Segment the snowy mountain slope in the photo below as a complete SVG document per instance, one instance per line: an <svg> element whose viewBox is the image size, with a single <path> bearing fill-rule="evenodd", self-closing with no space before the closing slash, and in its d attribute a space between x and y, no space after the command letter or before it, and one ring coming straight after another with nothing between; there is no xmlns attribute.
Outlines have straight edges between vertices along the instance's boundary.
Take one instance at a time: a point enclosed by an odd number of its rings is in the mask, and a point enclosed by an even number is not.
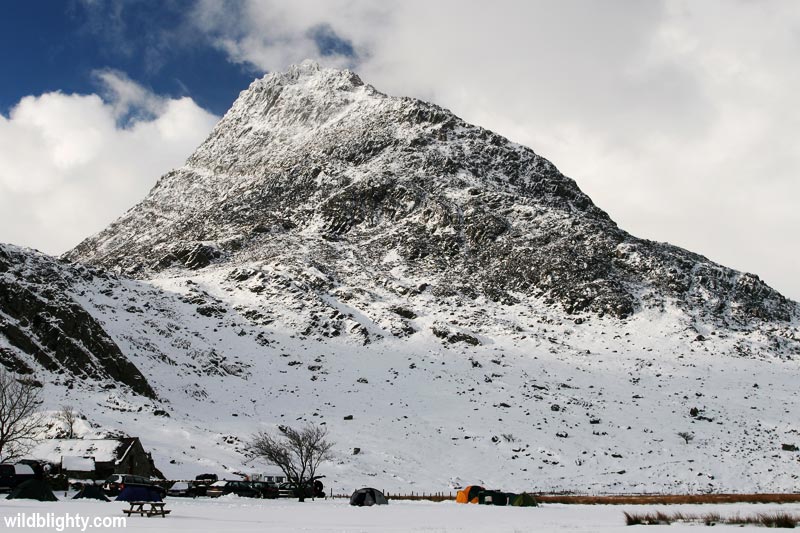
<svg viewBox="0 0 800 533"><path fill-rule="evenodd" d="M799 455L780 446L798 440L796 384L800 351L799 308L759 280L670 245L642 241L622 231L567 178L534 152L467 123L431 104L381 94L348 71L327 70L307 63L252 83L185 166L164 176L142 203L59 260L5 244L0 250L0 288L25 289L46 303L82 309L109 342L146 378L150 397L97 364L97 372L83 372L83 363L52 368L37 364L9 335L7 323L38 338L26 324L48 313L37 308L15 313L1 300L0 349L4 364L22 361L41 375L51 409L66 401L78 405L99 429L120 429L141 437L166 475L181 477L208 471L256 471L269 468L244 462L240 443L259 427L310 420L328 425L337 444L337 461L325 469L335 490L367 484L394 490L442 490L472 481L515 490L795 490ZM696 436L689 444L676 435L684 430ZM65 335L86 348L82 337L69 330Z"/></svg>
<svg viewBox="0 0 800 533"><path fill-rule="evenodd" d="M796 388L798 368L795 360L732 356L730 350L740 341L732 334L705 330L708 341L698 341L688 319L675 307L669 313L647 309L624 321L608 316L577 324L546 304L491 306L491 301L421 295L416 318L406 320L418 332L405 338L388 335L365 346L359 336L299 335L293 310L311 300L301 289L272 294L235 287L229 270L214 268L147 282L124 279L62 275L73 283L66 292L94 316L159 395L154 401L102 380L75 379L72 390L46 371L40 371L50 407L73 403L97 426L94 430L120 430L140 436L167 476L186 477L200 472L269 471L270 467L246 462L239 452L243 441L258 428L307 420L328 425L337 444L337 460L324 468L333 489L346 491L367 483L393 490L437 490L477 481L510 489L615 491L756 490L796 490L798 454L781 450L783 443L797 443L800 428L792 415L800 406ZM429 325L476 322L487 324L477 336L482 345L443 342ZM265 317L244 316L256 300L267 309L284 310ZM410 307L406 301L385 290L383 297ZM696 437L688 445L676 434L684 430ZM48 268L74 269L51 259Z"/></svg>

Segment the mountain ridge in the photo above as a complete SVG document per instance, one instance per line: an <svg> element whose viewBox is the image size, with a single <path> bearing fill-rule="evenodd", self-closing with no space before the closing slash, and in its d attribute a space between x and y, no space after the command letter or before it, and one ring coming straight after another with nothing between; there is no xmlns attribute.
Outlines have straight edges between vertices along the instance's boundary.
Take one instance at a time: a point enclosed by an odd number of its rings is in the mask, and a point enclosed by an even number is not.
<svg viewBox="0 0 800 533"><path fill-rule="evenodd" d="M495 300L511 299L510 291L553 296L568 313L586 311L625 317L643 303L627 285L632 281L649 285L655 297L696 298L702 292L715 300L709 312L721 314L726 306L748 317L791 319L793 306L754 275L736 273L680 248L638 239L623 231L568 178L542 157L493 133L467 124L442 108L413 99L389 97L365 84L354 74L306 63L256 81L239 98L183 168L165 175L142 202L100 234L81 243L63 257L121 270L140 277L178 262L195 268L244 249L257 249L264 235L311 231L306 237L363 243L363 233L386 230L382 238L370 240L388 254L394 246L406 261L426 263L436 273L453 269ZM451 290L452 281L443 280L443 291ZM147 235L139 231L143 226L153 227Z"/></svg>

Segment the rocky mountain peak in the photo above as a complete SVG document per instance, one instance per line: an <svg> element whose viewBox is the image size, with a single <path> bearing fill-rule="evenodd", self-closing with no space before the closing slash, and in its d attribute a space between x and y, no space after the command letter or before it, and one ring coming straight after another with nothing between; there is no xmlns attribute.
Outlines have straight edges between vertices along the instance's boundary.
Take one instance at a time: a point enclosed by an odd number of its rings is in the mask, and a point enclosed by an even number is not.
<svg viewBox="0 0 800 533"><path fill-rule="evenodd" d="M337 286L353 282L353 263L369 265L373 275L367 283L384 284L388 278L410 286L423 284L441 296L483 297L507 304L535 298L561 307L567 314L591 313L625 318L643 308L677 303L682 309L740 323L758 320L791 320L797 307L758 279L717 265L701 256L667 245L640 240L619 229L572 181L532 150L464 121L439 106L410 98L390 97L370 87L348 70L325 69L310 61L254 81L182 168L164 175L146 198L103 232L87 240L66 255L69 259L88 262L145 278L169 268L198 268L275 260L302 265L312 264Z"/></svg>
<svg viewBox="0 0 800 533"><path fill-rule="evenodd" d="M253 82L247 90L243 91L207 139L189 159L188 165L203 168L225 168L237 160L249 157L263 157L266 149L290 139L292 143L300 143L314 136L317 131L339 121L347 114L369 114L386 97L370 86L364 84L357 75L348 70L322 68L314 61L306 61L298 65L294 65L285 72L271 73Z"/></svg>
<svg viewBox="0 0 800 533"><path fill-rule="evenodd" d="M370 86L364 84L356 74L348 70L322 68L314 61L306 61L300 64L291 66L286 72L274 72L254 81L248 88L242 92L214 131L230 128L238 129L240 134L247 128L271 129L282 128L306 129L322 125L337 114L366 99L385 96Z"/></svg>

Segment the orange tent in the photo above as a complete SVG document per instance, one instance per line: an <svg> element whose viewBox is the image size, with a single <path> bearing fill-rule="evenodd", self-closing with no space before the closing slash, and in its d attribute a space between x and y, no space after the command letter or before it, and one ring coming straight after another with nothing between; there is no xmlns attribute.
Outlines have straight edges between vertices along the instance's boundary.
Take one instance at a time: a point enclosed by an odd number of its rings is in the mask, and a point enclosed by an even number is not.
<svg viewBox="0 0 800 533"><path fill-rule="evenodd" d="M481 486L474 485L472 486L468 486L461 490L457 492L456 503L478 503L479 499L477 494L485 489Z"/></svg>

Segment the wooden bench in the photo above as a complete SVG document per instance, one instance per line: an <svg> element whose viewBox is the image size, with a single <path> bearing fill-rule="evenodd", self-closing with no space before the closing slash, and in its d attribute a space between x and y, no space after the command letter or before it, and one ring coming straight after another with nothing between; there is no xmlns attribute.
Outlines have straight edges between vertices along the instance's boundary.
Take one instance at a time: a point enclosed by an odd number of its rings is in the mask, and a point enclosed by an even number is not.
<svg viewBox="0 0 800 533"><path fill-rule="evenodd" d="M144 502L139 501L135 502L130 502L130 509L123 509L123 512L129 516L136 514L142 516L152 517L153 516L159 516L166 517L171 511L164 508L165 504L164 502ZM144 506L150 506L147 508Z"/></svg>

